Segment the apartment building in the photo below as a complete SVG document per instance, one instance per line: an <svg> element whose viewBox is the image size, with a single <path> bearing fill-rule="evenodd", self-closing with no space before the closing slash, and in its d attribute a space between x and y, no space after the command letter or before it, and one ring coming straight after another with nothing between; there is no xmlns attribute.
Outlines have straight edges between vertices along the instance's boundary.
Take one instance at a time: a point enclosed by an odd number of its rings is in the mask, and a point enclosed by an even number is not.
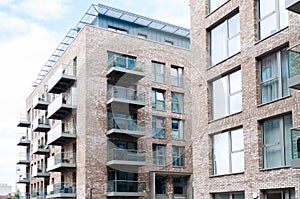
<svg viewBox="0 0 300 199"><path fill-rule="evenodd" d="M99 4L92 5L75 28L70 31L44 66L34 84L35 88L26 101L25 116L21 118L19 125L27 133L21 136L19 145L25 146L26 150L18 163L24 165L27 174L22 174L20 183L25 183L29 198L158 198L192 198L192 181L191 114L194 107L190 106L193 101L191 90L193 70L191 66L189 30L187 29Z"/></svg>
<svg viewBox="0 0 300 199"><path fill-rule="evenodd" d="M194 105L193 118L193 152L194 163L193 168L194 181L193 182L195 198L237 199L289 199L300 198L299 169L299 141L299 81L299 47L294 45L299 44L299 16L295 12L299 13L300 1L292 0L267 0L209 0L205 1L191 0L191 48L193 63L200 73L193 81L198 83L200 89L195 89L194 96L201 96L201 100L194 102L199 106Z"/></svg>

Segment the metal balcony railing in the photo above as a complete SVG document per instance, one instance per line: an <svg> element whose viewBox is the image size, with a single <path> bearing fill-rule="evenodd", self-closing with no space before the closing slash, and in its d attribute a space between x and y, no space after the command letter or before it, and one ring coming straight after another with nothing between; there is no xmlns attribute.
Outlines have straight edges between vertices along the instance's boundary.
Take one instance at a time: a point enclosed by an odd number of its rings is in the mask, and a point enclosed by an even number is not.
<svg viewBox="0 0 300 199"><path fill-rule="evenodd" d="M76 184L74 183L61 183L57 184L52 184L47 186L47 196L50 196L51 198L51 195L58 194L64 195L65 194L75 194L76 192Z"/></svg>
<svg viewBox="0 0 300 199"><path fill-rule="evenodd" d="M46 175L50 174L46 171L46 167L44 166L33 165L32 170L32 177Z"/></svg>
<svg viewBox="0 0 300 199"><path fill-rule="evenodd" d="M141 62L138 62L133 58L128 57L119 55L114 55L108 60L107 67L108 71L110 68L115 67L125 68L131 70L142 72L144 72L145 64Z"/></svg>
<svg viewBox="0 0 300 199"><path fill-rule="evenodd" d="M114 160L125 161L141 162L145 162L146 160L146 154L145 152L141 152L137 150L129 149L123 149L113 148L108 150L108 161Z"/></svg>
<svg viewBox="0 0 300 199"><path fill-rule="evenodd" d="M289 64L290 72L290 76L291 78L297 75L300 75L300 44L296 46L289 49L288 52Z"/></svg>
<svg viewBox="0 0 300 199"><path fill-rule="evenodd" d="M117 86L113 86L109 88L107 92L107 99L110 100L114 98L114 99L118 98L116 99L126 100L135 101L139 103L145 103L145 93L141 93L137 94L137 91L133 89Z"/></svg>
<svg viewBox="0 0 300 199"><path fill-rule="evenodd" d="M113 181L108 181L107 191L110 192L145 192L146 190L146 182L137 181L123 180L111 180Z"/></svg>
<svg viewBox="0 0 300 199"><path fill-rule="evenodd" d="M33 198L45 198L47 194L47 191L43 189L34 189L33 191L32 189L31 196Z"/></svg>

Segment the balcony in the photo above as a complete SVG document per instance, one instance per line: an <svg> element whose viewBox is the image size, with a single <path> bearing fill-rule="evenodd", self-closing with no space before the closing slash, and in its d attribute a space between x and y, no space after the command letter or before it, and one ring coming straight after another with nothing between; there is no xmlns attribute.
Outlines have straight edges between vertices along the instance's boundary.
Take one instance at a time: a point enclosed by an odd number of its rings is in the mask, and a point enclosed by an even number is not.
<svg viewBox="0 0 300 199"><path fill-rule="evenodd" d="M124 104L133 107L137 108L137 109L145 106L145 93L143 93L137 94L137 91L133 89L117 86L113 86L107 90L107 105L114 103Z"/></svg>
<svg viewBox="0 0 300 199"><path fill-rule="evenodd" d="M17 146L30 146L30 137L29 139L28 135L24 134L21 134L20 136L19 143L18 141Z"/></svg>
<svg viewBox="0 0 300 199"><path fill-rule="evenodd" d="M35 132L48 132L50 130L50 126L49 119L48 119L44 117L38 117L34 119L32 129Z"/></svg>
<svg viewBox="0 0 300 199"><path fill-rule="evenodd" d="M144 63L139 63L133 58L128 57L119 55L114 55L108 60L107 67L107 77L115 78L118 81L126 82L130 83L134 83L138 81L145 76L144 71L144 67L145 69Z"/></svg>
<svg viewBox="0 0 300 199"><path fill-rule="evenodd" d="M30 127L30 125L31 123L29 118L27 114L20 114L20 117L19 122L17 126L20 127Z"/></svg>
<svg viewBox="0 0 300 199"><path fill-rule="evenodd" d="M130 119L120 118L115 117L113 118L108 119L108 128L107 135L116 134L126 134L135 137L141 137L146 135L145 121L137 120Z"/></svg>
<svg viewBox="0 0 300 199"><path fill-rule="evenodd" d="M45 143L40 143L36 141L36 142L33 143L32 153L38 155L46 155L50 153L50 151L49 146L44 144Z"/></svg>
<svg viewBox="0 0 300 199"><path fill-rule="evenodd" d="M296 127L296 128L291 129L291 134L292 150L292 157L291 166L294 168L300 168L300 127Z"/></svg>
<svg viewBox="0 0 300 199"><path fill-rule="evenodd" d="M29 184L30 182L30 174L28 173L22 173L24 174L19 174L17 177L17 181L15 182L20 183Z"/></svg>
<svg viewBox="0 0 300 199"><path fill-rule="evenodd" d="M133 181L125 180L111 180L113 181L108 181L107 186L107 196L113 196L130 197L144 197L147 195L146 192L146 183L144 182Z"/></svg>
<svg viewBox="0 0 300 199"><path fill-rule="evenodd" d="M48 177L51 175L46 171L46 167L44 166L33 165L32 170L32 177Z"/></svg>
<svg viewBox="0 0 300 199"><path fill-rule="evenodd" d="M108 150L108 157L107 166L109 166L119 169L130 166L131 167L136 167L145 166L146 162L146 153L144 152L140 152L136 150L130 149L122 149L114 148Z"/></svg>
<svg viewBox="0 0 300 199"><path fill-rule="evenodd" d="M65 123L59 123L59 124L49 131L47 135L48 137L48 145L54 145L61 146L68 142L75 141L76 139L76 132L75 128L67 128Z"/></svg>
<svg viewBox="0 0 300 199"><path fill-rule="evenodd" d="M59 94L66 91L67 90L73 85L76 80L76 74L74 66L68 66L68 67L63 69L62 67L59 68L48 81L48 92L50 93L54 93Z"/></svg>
<svg viewBox="0 0 300 199"><path fill-rule="evenodd" d="M50 102L49 98L50 100L50 97L48 93L45 95L43 94L42 96L36 95L33 99L33 108L36 109L43 110L47 110L48 106Z"/></svg>
<svg viewBox="0 0 300 199"><path fill-rule="evenodd" d="M48 106L48 118L51 119L56 119L60 120L64 118L65 116L69 115L72 111L72 110L76 108L76 97L68 94L62 93Z"/></svg>
<svg viewBox="0 0 300 199"><path fill-rule="evenodd" d="M288 81L288 85L290 88L297 89L299 90L300 88L300 45L296 45L298 46L293 47L288 50L288 59L290 70L290 77Z"/></svg>
<svg viewBox="0 0 300 199"><path fill-rule="evenodd" d="M17 164L22 164L29 165L30 163L30 157L29 153L21 153L23 152L19 153L18 158Z"/></svg>
<svg viewBox="0 0 300 199"><path fill-rule="evenodd" d="M48 166L47 169L48 172L60 172L67 169L72 169L76 168L76 153L68 152L63 152L65 153L60 153L55 155L48 158L47 163Z"/></svg>
<svg viewBox="0 0 300 199"><path fill-rule="evenodd" d="M38 190L34 189L36 190L32 190L31 195L31 199L46 199L46 194L47 194L46 190Z"/></svg>
<svg viewBox="0 0 300 199"><path fill-rule="evenodd" d="M76 198L76 185L72 183L64 183L60 184L56 184L48 185L47 188L47 198Z"/></svg>
<svg viewBox="0 0 300 199"><path fill-rule="evenodd" d="M300 0L286 0L285 2L286 8L287 10L300 14Z"/></svg>

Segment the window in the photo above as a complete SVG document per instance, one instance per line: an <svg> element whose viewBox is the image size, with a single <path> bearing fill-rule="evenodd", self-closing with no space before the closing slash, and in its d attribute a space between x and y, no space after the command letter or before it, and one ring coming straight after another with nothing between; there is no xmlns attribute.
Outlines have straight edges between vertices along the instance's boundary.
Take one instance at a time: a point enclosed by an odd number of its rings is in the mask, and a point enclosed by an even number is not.
<svg viewBox="0 0 300 199"><path fill-rule="evenodd" d="M152 62L152 81L155 82L160 83L164 83L164 66L166 66L162 63L154 62Z"/></svg>
<svg viewBox="0 0 300 199"><path fill-rule="evenodd" d="M284 28L288 25L288 12L285 8L285 0L271 0L267 1L263 0L258 0L258 17L259 35L259 39L262 39L268 36L273 34L278 31Z"/></svg>
<svg viewBox="0 0 300 199"><path fill-rule="evenodd" d="M166 194L166 178L162 176L155 176L155 194Z"/></svg>
<svg viewBox="0 0 300 199"><path fill-rule="evenodd" d="M242 111L242 88L241 83L242 85L241 76L241 70L237 70L239 71L234 72L216 80L212 82L212 119L218 119L238 112Z"/></svg>
<svg viewBox="0 0 300 199"><path fill-rule="evenodd" d="M112 26L108 26L108 30L109 30L117 32L124 33L128 34L128 30L117 27Z"/></svg>
<svg viewBox="0 0 300 199"><path fill-rule="evenodd" d="M288 84L287 82L289 77L289 73L288 58L287 48L278 51L267 56L262 58L260 61L261 83L260 82L261 92L261 103L266 103L277 99L283 97L290 95L290 89L288 88Z"/></svg>
<svg viewBox="0 0 300 199"><path fill-rule="evenodd" d="M229 131L213 135L212 140L213 138L213 169L214 175L218 175L234 173L243 172L244 170L244 147L243 130L241 129L237 129L235 130Z"/></svg>
<svg viewBox="0 0 300 199"><path fill-rule="evenodd" d="M183 113L184 105L183 98L183 94L181 93L172 92L172 112L177 113Z"/></svg>
<svg viewBox="0 0 300 199"><path fill-rule="evenodd" d="M172 158L173 166L177 167L182 166L186 165L184 163L185 159L184 157L185 147L183 146L172 146Z"/></svg>
<svg viewBox="0 0 300 199"><path fill-rule="evenodd" d="M295 190L293 189L277 189L275 190L267 190L263 191L264 199L295 199Z"/></svg>
<svg viewBox="0 0 300 199"><path fill-rule="evenodd" d="M292 128L292 114L267 120L262 123L263 139L263 161L264 159L263 166L265 168L272 168L290 165L291 159L291 140L290 142L291 135L290 128Z"/></svg>
<svg viewBox="0 0 300 199"><path fill-rule="evenodd" d="M153 89L152 90L152 108L157 110L164 111L165 109L164 91Z"/></svg>
<svg viewBox="0 0 300 199"><path fill-rule="evenodd" d="M226 20L214 28L210 31L210 42L211 46L210 47L211 65L214 65L235 54L239 52L240 50L240 19L239 14L237 14L232 17Z"/></svg>
<svg viewBox="0 0 300 199"><path fill-rule="evenodd" d="M174 177L173 180L173 191L175 195L186 195L186 180L184 178Z"/></svg>
<svg viewBox="0 0 300 199"><path fill-rule="evenodd" d="M155 138L165 138L165 119L160 117L152 116L152 136Z"/></svg>
<svg viewBox="0 0 300 199"><path fill-rule="evenodd" d="M173 41L167 40L165 40L165 43L171 45L173 45Z"/></svg>
<svg viewBox="0 0 300 199"><path fill-rule="evenodd" d="M176 86L181 87L183 86L183 68L174 66L172 66L171 69L171 82L172 86Z"/></svg>
<svg viewBox="0 0 300 199"><path fill-rule="evenodd" d="M163 166L167 165L166 164L166 146L164 145L153 144L152 148L153 154L153 164Z"/></svg>
<svg viewBox="0 0 300 199"><path fill-rule="evenodd" d="M147 39L147 35L146 34L138 33L138 37L143 39Z"/></svg>
<svg viewBox="0 0 300 199"><path fill-rule="evenodd" d="M227 1L228 0L209 0L209 11L211 12L215 10Z"/></svg>
<svg viewBox="0 0 300 199"><path fill-rule="evenodd" d="M244 193L223 193L221 194L214 194L214 199L245 199Z"/></svg>
<svg viewBox="0 0 300 199"><path fill-rule="evenodd" d="M176 119L172 119L172 139L175 140L183 140L184 138L184 128L183 121L181 120Z"/></svg>

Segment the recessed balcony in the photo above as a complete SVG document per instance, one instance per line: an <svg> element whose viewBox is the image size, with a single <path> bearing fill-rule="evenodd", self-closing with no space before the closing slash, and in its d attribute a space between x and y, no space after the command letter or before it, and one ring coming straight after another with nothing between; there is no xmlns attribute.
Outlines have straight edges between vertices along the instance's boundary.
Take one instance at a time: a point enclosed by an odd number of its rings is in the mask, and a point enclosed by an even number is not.
<svg viewBox="0 0 300 199"><path fill-rule="evenodd" d="M46 197L47 191L42 189L34 189L33 191L32 189L31 195L31 199L46 199Z"/></svg>
<svg viewBox="0 0 300 199"><path fill-rule="evenodd" d="M286 0L285 2L286 8L287 10L300 14L300 0Z"/></svg>
<svg viewBox="0 0 300 199"><path fill-rule="evenodd" d="M35 132L48 132L50 130L50 126L49 119L48 119L44 117L38 117L34 119L32 129Z"/></svg>
<svg viewBox="0 0 300 199"><path fill-rule="evenodd" d="M292 157L291 166L294 168L300 168L300 127L296 127L292 129L291 130L291 134L292 150Z"/></svg>
<svg viewBox="0 0 300 199"><path fill-rule="evenodd" d="M71 113L73 109L76 109L76 97L69 94L61 93L48 107L48 118L51 119L56 119L60 120L62 119Z"/></svg>
<svg viewBox="0 0 300 199"><path fill-rule="evenodd" d="M21 164L28 165L30 164L30 157L29 153L20 152L18 155L18 159L17 164Z"/></svg>
<svg viewBox="0 0 300 199"><path fill-rule="evenodd" d="M107 166L110 166L116 168L117 170L119 166L121 168L119 169L126 167L136 167L145 166L146 162L146 153L131 149L124 149L114 148L108 150L108 157Z"/></svg>
<svg viewBox="0 0 300 199"><path fill-rule="evenodd" d="M38 155L46 155L50 153L50 149L49 146L44 144L45 143L38 143L37 141L33 143L32 153Z"/></svg>
<svg viewBox="0 0 300 199"><path fill-rule="evenodd" d="M108 128L107 135L116 134L126 134L135 137L141 137L146 135L145 121L139 120L128 119L122 118L113 117L113 118L108 119Z"/></svg>
<svg viewBox="0 0 300 199"><path fill-rule="evenodd" d="M55 184L49 185L47 187L47 198L76 198L76 185L72 183L63 183L59 184Z"/></svg>
<svg viewBox="0 0 300 199"><path fill-rule="evenodd" d="M300 45L296 45L298 46L293 47L288 50L288 62L290 70L290 77L288 81L288 85L290 88L297 89L299 90L300 88Z"/></svg>
<svg viewBox="0 0 300 199"><path fill-rule="evenodd" d="M50 102L49 98L50 99L48 92L47 94L40 95L36 95L33 99L33 108L36 109L43 110L47 110L48 106Z"/></svg>
<svg viewBox="0 0 300 199"><path fill-rule="evenodd" d="M19 143L18 141L17 146L30 146L30 139L27 134L21 134L19 139Z"/></svg>
<svg viewBox="0 0 300 199"><path fill-rule="evenodd" d="M48 158L47 161L47 171L50 172L60 172L67 169L75 169L76 167L76 153L69 152L65 152L63 153L55 154L55 155Z"/></svg>
<svg viewBox="0 0 300 199"><path fill-rule="evenodd" d="M67 90L73 85L76 80L76 70L74 66L66 66L66 68L64 68L60 67L53 75L49 80L48 83L48 92L50 93L54 93L59 94L66 91Z"/></svg>
<svg viewBox="0 0 300 199"><path fill-rule="evenodd" d="M20 117L19 122L17 126L20 127L30 127L31 123L29 118L27 114L20 114Z"/></svg>
<svg viewBox="0 0 300 199"><path fill-rule="evenodd" d="M17 181L15 182L20 183L29 184L30 182L30 174L28 173L21 173L23 174L18 174L17 179Z"/></svg>
<svg viewBox="0 0 300 199"><path fill-rule="evenodd" d="M107 92L107 105L109 105L113 103L123 104L125 106L131 106L129 107L134 108L138 109L145 106L145 93L141 93L137 94L137 91L133 89L117 86L113 86L109 88Z"/></svg>
<svg viewBox="0 0 300 199"><path fill-rule="evenodd" d="M64 123L60 122L59 124L49 131L47 135L48 137L48 145L54 145L61 146L69 142L75 141L76 139L76 131L74 127L72 128L66 127L68 126Z"/></svg>
<svg viewBox="0 0 300 199"><path fill-rule="evenodd" d="M50 176L49 172L46 171L46 167L44 166L33 165L32 170L32 177L48 177Z"/></svg>
<svg viewBox="0 0 300 199"><path fill-rule="evenodd" d="M107 67L107 77L110 78L117 80L115 81L123 82L134 83L138 81L144 77L145 76L144 71L144 67L145 69L144 63L137 62L136 59L125 56L119 55L114 55L108 60Z"/></svg>
<svg viewBox="0 0 300 199"><path fill-rule="evenodd" d="M113 181L108 181L107 186L107 196L111 196L130 197L144 197L147 195L146 192L146 182L133 181L125 180L111 180Z"/></svg>

